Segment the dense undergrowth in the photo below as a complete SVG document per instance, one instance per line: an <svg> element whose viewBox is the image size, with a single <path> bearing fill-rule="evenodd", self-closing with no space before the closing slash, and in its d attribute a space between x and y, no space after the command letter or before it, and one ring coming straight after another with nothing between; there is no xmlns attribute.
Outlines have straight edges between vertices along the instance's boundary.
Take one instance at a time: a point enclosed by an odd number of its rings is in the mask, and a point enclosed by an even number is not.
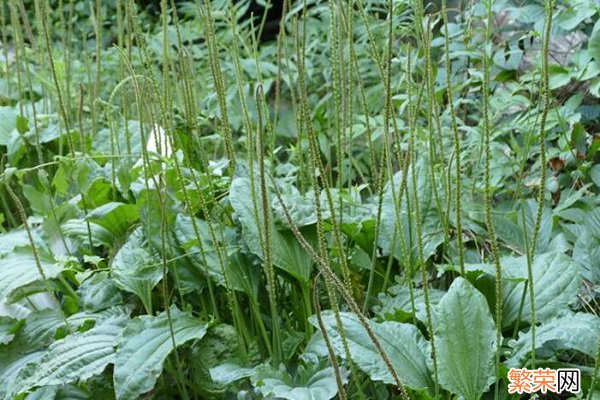
<svg viewBox="0 0 600 400"><path fill-rule="evenodd" d="M582 374L579 398L600 399L600 40L599 3L585 0L440 2L438 9L407 0L295 1L287 4L277 40L259 42L265 18L247 18L248 1L160 2L161 14L139 9L133 1L9 0L0 4L1 38L0 97L0 399L254 399L269 397L292 399L508 399L508 368L579 368Z"/></svg>

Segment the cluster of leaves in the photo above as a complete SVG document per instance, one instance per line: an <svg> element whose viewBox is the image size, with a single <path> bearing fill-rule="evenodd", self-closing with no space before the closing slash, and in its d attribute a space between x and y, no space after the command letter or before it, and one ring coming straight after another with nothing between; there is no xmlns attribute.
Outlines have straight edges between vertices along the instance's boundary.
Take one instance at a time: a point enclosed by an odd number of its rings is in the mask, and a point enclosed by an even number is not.
<svg viewBox="0 0 600 400"><path fill-rule="evenodd" d="M250 1L160 2L160 16L138 12L133 1L62 2L11 0L0 6L2 57L0 70L0 399L276 398L295 399L370 398L471 399L507 397L507 371L512 367L580 368L582 375L580 398L600 399L600 102L600 9L580 0L445 2L424 9L421 0L287 1L278 41L258 43L265 19L247 19Z"/></svg>

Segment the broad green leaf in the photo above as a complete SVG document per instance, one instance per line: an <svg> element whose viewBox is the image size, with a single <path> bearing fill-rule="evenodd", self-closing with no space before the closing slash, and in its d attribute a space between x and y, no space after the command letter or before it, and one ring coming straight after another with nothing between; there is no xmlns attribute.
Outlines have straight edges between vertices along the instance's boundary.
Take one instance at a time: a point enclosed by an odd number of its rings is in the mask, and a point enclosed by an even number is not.
<svg viewBox="0 0 600 400"><path fill-rule="evenodd" d="M303 196L295 186L291 185L281 185L280 190L283 202L287 208L290 215L295 224L299 227L317 224L317 217L315 203L315 193L312 189ZM287 221L282 206L276 198L273 202L274 216L287 225ZM322 204L323 208L323 218L328 217L329 212L327 204Z"/></svg>
<svg viewBox="0 0 600 400"><path fill-rule="evenodd" d="M245 293L256 301L260 295L261 279L263 274L262 269L257 265L246 255L239 252L237 252L230 257L228 274L232 287Z"/></svg>
<svg viewBox="0 0 600 400"><path fill-rule="evenodd" d="M95 312L79 312L68 317L67 321L71 329L78 329L85 324L91 321L96 325L98 325L108 320L115 319L128 319L134 307L130 305L128 306L117 306L105 309Z"/></svg>
<svg viewBox="0 0 600 400"><path fill-rule="evenodd" d="M582 277L591 282L596 284L600 284L600 239L597 238L590 235L586 228L584 227L583 233L577 237L576 242L575 240L572 256L573 260L580 266Z"/></svg>
<svg viewBox="0 0 600 400"><path fill-rule="evenodd" d="M523 232L523 228L518 225L510 216L514 216L515 212L508 214L493 214L493 222L496 234L499 240L517 248L523 250L524 246Z"/></svg>
<svg viewBox="0 0 600 400"><path fill-rule="evenodd" d="M495 380L494 358L497 347L495 325L487 303L485 297L465 279L459 277L453 281L448 291L436 308L436 314L434 330L439 381L440 385L452 393L462 396L466 400L478 400Z"/></svg>
<svg viewBox="0 0 600 400"><path fill-rule="evenodd" d="M190 217L180 214L176 217L175 235L181 246L188 256L195 262L194 265L201 269L203 272L223 287L225 283L221 265L215 244L211 239L209 228L206 222L199 219L195 219L201 241L201 247L198 241ZM231 242L234 240L233 236L235 232L213 222L213 228L217 237L224 237L228 239L225 243L221 243L217 244L221 251L225 268L227 268L228 258L236 249Z"/></svg>
<svg viewBox="0 0 600 400"><path fill-rule="evenodd" d="M424 292L420 287L413 290L413 296L415 311L413 308L409 288L404 285L395 285L388 290L388 294L380 293L379 298L381 305L374 308L375 313L383 320L392 320L400 322L412 322L412 315L415 314L420 321L426 323L427 319ZM445 294L442 290L429 289L429 298L431 306L435 306Z"/></svg>
<svg viewBox="0 0 600 400"><path fill-rule="evenodd" d="M296 187L285 182L278 182L282 199L287 208L294 223L299 227L303 227L317 224L317 219L315 191L311 190L302 195ZM336 188L330 188L330 194L338 216L343 215L343 223L359 224L366 220L374 218L376 212L375 207L372 203L363 204L361 199L360 190L354 187L340 190ZM274 198L271 204L276 220L286 227L289 227L283 208L277 198ZM331 220L331 212L325 191L320 194L320 203L323 220Z"/></svg>
<svg viewBox="0 0 600 400"><path fill-rule="evenodd" d="M407 262L412 265L416 263L418 256L418 244L414 212L414 207L408 207L407 203L415 203L412 176L412 168L409 168L407 179L408 200L404 195L399 210L397 204L402 180L402 171L396 173L391 181L386 183L383 199L380 231L378 243L385 254L391 254L401 262ZM428 239L424 241L423 255L425 259L433 255L440 244L444 241L443 232L435 204L428 166L425 160L419 160L416 169L417 182L416 189L420 211L422 230L422 235ZM407 247L403 248L398 229L403 229L402 233Z"/></svg>
<svg viewBox="0 0 600 400"><path fill-rule="evenodd" d="M139 210L140 222L143 227L149 243L156 249L160 249L162 245L161 233L163 230L162 224L163 218L168 226L174 226L177 215L182 212L183 206L181 202L175 198L173 194L169 191L165 191L161 189L146 189L144 185L140 183L143 188L137 194L137 206ZM161 217L160 204L164 205L164 213Z"/></svg>
<svg viewBox="0 0 600 400"><path fill-rule="evenodd" d="M288 273L303 284L307 285L310 281L313 268L313 260L301 246L291 231L281 231L277 233L276 247L274 253L274 264ZM304 238L315 247L316 237L315 231L310 227L304 227L301 231Z"/></svg>
<svg viewBox="0 0 600 400"><path fill-rule="evenodd" d="M55 281L45 280L40 281L35 281L26 285L24 285L19 288L14 290L5 300L8 304L13 304L37 294L44 293L51 293L56 291L60 291L59 285Z"/></svg>
<svg viewBox="0 0 600 400"><path fill-rule="evenodd" d="M206 334L207 324L172 306L170 312L173 336L172 338L166 311L156 316L143 316L137 317L130 321L124 331L118 347L114 372L114 383L117 400L138 399L140 395L152 389L161 373L163 368L163 364L169 354L174 350L173 341L176 347L192 339L200 339Z"/></svg>
<svg viewBox="0 0 600 400"><path fill-rule="evenodd" d="M251 377L253 384L262 395L266 397L272 397L293 400L329 400L336 396L337 392L337 386L333 368L329 367L318 371L308 371L300 366L297 373L298 375L297 379L292 379L286 372L276 371L269 367L260 367L256 369L256 373ZM342 378L345 382L347 378L347 373L341 370Z"/></svg>
<svg viewBox="0 0 600 400"><path fill-rule="evenodd" d="M118 238L124 236L131 224L139 219L138 209L136 205L116 202L109 202L89 212L85 219L91 222L93 222L105 228Z"/></svg>
<svg viewBox="0 0 600 400"><path fill-rule="evenodd" d="M535 299L536 321L540 322L551 318L568 309L569 305L576 302L581 280L579 268L570 257L561 253L544 253L536 256L533 263L533 286ZM521 303L525 282L518 283L505 281L503 285L503 327L508 327L516 321ZM522 278L527 279L527 265L525 257L520 257L519 262L512 265L506 265L506 268L513 268ZM527 290L521 313L521 321L531 322L530 301L529 290Z"/></svg>
<svg viewBox="0 0 600 400"><path fill-rule="evenodd" d="M600 339L600 318L592 314L586 313L578 313L576 314L550 320L536 328L536 355L540 355L537 350L546 349L553 354L558 350L565 350L567 349L576 350L593 358L596 357ZM517 340L512 342L510 345L514 350L512 356L506 361L506 365L517 368L522 366L524 361L531 349L531 332L521 332Z"/></svg>
<svg viewBox="0 0 600 400"><path fill-rule="evenodd" d="M62 266L55 261L52 256L38 249L39 263L39 267L31 249L28 247L19 247L14 250L0 259L0 300L10 297L14 291L24 286L37 281L53 278L59 275L62 270ZM38 266L45 275L41 276Z"/></svg>
<svg viewBox="0 0 600 400"><path fill-rule="evenodd" d="M78 290L80 302L84 310L91 312L97 311L117 305L121 304L123 300L122 296L113 279L108 276L108 272L102 270L101 272L95 273L82 282Z"/></svg>
<svg viewBox="0 0 600 400"><path fill-rule="evenodd" d="M90 400L99 397L99 393L95 392L91 393L84 391L73 385L66 385L59 388L56 396L54 400ZM112 391L112 387L109 386L107 389Z"/></svg>
<svg viewBox="0 0 600 400"><path fill-rule="evenodd" d="M245 368L237 364L232 362L228 362L217 366L210 369L210 376L213 381L224 386L235 382L241 379L247 378L253 375L255 371L255 368Z"/></svg>
<svg viewBox="0 0 600 400"><path fill-rule="evenodd" d="M592 32L588 40L588 49L596 61L600 61L600 19L598 19L595 24L593 28Z"/></svg>
<svg viewBox="0 0 600 400"><path fill-rule="evenodd" d="M244 368L237 364L240 349L238 341L238 336L234 327L230 325L220 324L210 328L207 332L206 336L199 341L193 344L191 351L190 363L192 378L201 388L204 397L216 397L220 392L221 396L227 389L227 386L234 381L223 382L223 379L229 379L233 377L239 377L235 380L242 378ZM221 368L216 371L221 371L216 375L220 378L215 380L212 376L213 368L218 365ZM234 371L225 369L231 365L236 366ZM253 372L253 369L249 368L247 369Z"/></svg>
<svg viewBox="0 0 600 400"><path fill-rule="evenodd" d="M563 29L570 31L576 28L585 20L594 16L598 10L585 0L572 0L567 4L570 4L569 8L562 10L556 18L558 25Z"/></svg>
<svg viewBox="0 0 600 400"><path fill-rule="evenodd" d="M53 210L53 206L52 197L47 190L28 184L23 184L22 187L23 194L27 200L31 209L35 214L43 216L47 215Z"/></svg>
<svg viewBox="0 0 600 400"><path fill-rule="evenodd" d="M13 400L15 396L22 390L23 384L23 374L29 365L37 366L44 354L44 351L37 351L26 353L19 351L10 351L3 349L0 353L0 383L0 400Z"/></svg>
<svg viewBox="0 0 600 400"><path fill-rule="evenodd" d="M30 243L27 233L25 229L15 229L0 235L0 257L12 251L16 247L23 247L31 244ZM37 238L37 235L34 235L34 238ZM31 232L35 234L35 231Z"/></svg>
<svg viewBox="0 0 600 400"><path fill-rule="evenodd" d="M433 384L427 365L426 352L426 342L420 331L413 324L405 324L392 321L385 321L381 323L371 322L371 325L381 342L403 384L413 389L432 388ZM370 376L371 380L384 382L390 384L394 383L392 376L366 331L355 315L351 313L341 312L340 315L347 339L352 359L361 370ZM345 353L334 315L329 311L323 313L322 317L336 353L341 357L345 357ZM313 344L313 350L323 356L328 356L322 338ZM311 316L310 321L313 325L318 327L316 316Z"/></svg>
<svg viewBox="0 0 600 400"><path fill-rule="evenodd" d="M115 235L105 228L97 223L91 222L80 219L70 219L61 225L61 229L64 235L75 238L84 243L89 243L90 233L91 235L92 245L96 247L103 246L111 248L115 239ZM85 222L89 222L89 232L88 229L88 224Z"/></svg>
<svg viewBox="0 0 600 400"><path fill-rule="evenodd" d="M553 225L551 213L548 208L543 208L541 222L536 247L536 253L543 253L548 251L548 247L552 238L552 231ZM537 215L538 204L534 199L529 199L522 203L524 209L524 222L522 219L522 213L518 211L518 218L520 226L525 226L529 236L531 236L534 228ZM520 243L520 247L524 252L526 249L524 243ZM532 241L531 237L527 240Z"/></svg>
<svg viewBox="0 0 600 400"><path fill-rule="evenodd" d="M16 129L16 119L18 114L16 109L12 107L0 107L0 146L7 146L10 140L12 132Z"/></svg>
<svg viewBox="0 0 600 400"><path fill-rule="evenodd" d="M257 183L255 187L255 195L253 196L249 178L233 178L230 190L229 200L241 223L244 239L250 251L259 257L264 259L261 238L264 234L264 221L261 204L261 198ZM313 263L312 259L305 252L292 234L288 232L280 232L276 229L272 214L270 219L271 239L271 249L275 266L285 271L305 285L310 281ZM308 234L309 243L314 240L313 235ZM253 203L253 197L256 201L256 214Z"/></svg>
<svg viewBox="0 0 600 400"><path fill-rule="evenodd" d="M112 271L112 276L117 286L124 290L138 295L147 310L151 310L151 291L163 277L162 266L159 258L154 256L150 251L143 230L140 226L130 235L127 241L119 250L113 259L111 267Z"/></svg>
<svg viewBox="0 0 600 400"><path fill-rule="evenodd" d="M40 309L32 312L27 316L15 342L20 348L29 351L40 349L45 347L52 343L60 332L65 330L66 326L64 313L59 309Z"/></svg>
<svg viewBox="0 0 600 400"><path fill-rule="evenodd" d="M584 220L584 224L587 229L591 235L600 240L600 208L597 207L587 212Z"/></svg>
<svg viewBox="0 0 600 400"><path fill-rule="evenodd" d="M503 214L497 214L493 215L493 219L496 232L499 239L513 247L525 252L527 247L524 235L524 230L530 236L535 224L535 220L537 215L537 201L530 199L521 203L522 210L518 210ZM545 208L542 213L539 235L537 239L536 253L542 253L547 251L552 235L552 219L550 210ZM527 240L531 241L532 237L528 237Z"/></svg>
<svg viewBox="0 0 600 400"><path fill-rule="evenodd" d="M59 385L77 381L83 381L103 372L107 365L114 362L115 356L115 348L126 320L122 318L115 318L104 321L99 325L83 333L74 333L51 344L37 366L34 373L27 381L21 391L37 386Z"/></svg>
<svg viewBox="0 0 600 400"><path fill-rule="evenodd" d="M61 136L66 137L65 131L60 125L56 119L54 121L45 126L39 128L39 141L41 144L48 143L60 138ZM31 130L24 136L31 142L35 142L35 130ZM76 135L75 131L71 131L70 135L73 140L77 140L79 139Z"/></svg>
<svg viewBox="0 0 600 400"><path fill-rule="evenodd" d="M231 184L229 198L231 205L235 211L242 227L242 231L246 244L252 253L262 258L264 257L261 241L262 234L265 225L261 206L261 196L256 183L253 194L250 179L246 178L234 178ZM272 249L277 248L278 242L278 234L274 224L271 219L270 229L274 234L272 239L273 243Z"/></svg>

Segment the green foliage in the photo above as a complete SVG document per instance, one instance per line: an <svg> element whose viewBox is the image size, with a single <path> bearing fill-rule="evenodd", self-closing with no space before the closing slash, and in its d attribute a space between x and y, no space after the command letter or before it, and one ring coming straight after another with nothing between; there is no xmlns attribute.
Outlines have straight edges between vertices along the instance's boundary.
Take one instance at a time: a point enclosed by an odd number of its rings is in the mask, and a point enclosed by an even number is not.
<svg viewBox="0 0 600 400"><path fill-rule="evenodd" d="M436 308L434 331L436 342L436 350L439 363L439 373L440 385L450 391L467 399L478 399L489 387L496 380L494 370L494 354L497 348L495 333L495 325L490 311L483 295L467 281L462 278L456 278Z"/></svg>
<svg viewBox="0 0 600 400"><path fill-rule="evenodd" d="M143 316L137 317L128 322L123 332L116 350L114 380L116 399L136 399L142 394L152 389L161 373L166 358L175 348L193 339L201 339L206 333L207 325L174 307L156 316Z"/></svg>
<svg viewBox="0 0 600 400"><path fill-rule="evenodd" d="M321 399L328 400L334 398L337 393L335 379L335 375L333 368L329 367L318 371L305 370L301 365L298 370L298 378L295 383L286 372L274 371L268 368L259 368L253 376L253 380L254 384L263 395L292 400L316 400Z"/></svg>
<svg viewBox="0 0 600 400"><path fill-rule="evenodd" d="M46 254L38 254L37 260L30 247L20 247L15 249L0 259L0 267L3 271L0 281L0 299L5 301L10 299L12 303L22 297L19 292L24 289L29 285L39 282L47 282L48 279L54 278L61 274L63 267L53 259L52 255ZM45 291L41 287L39 291Z"/></svg>
<svg viewBox="0 0 600 400"><path fill-rule="evenodd" d="M162 278L162 269L159 257L155 257L146 249L147 245L142 228L137 228L130 236L127 241L114 256L111 268L115 285L121 289L135 294L139 297L147 311L151 313L152 307L152 301L151 297L152 291Z"/></svg>
<svg viewBox="0 0 600 400"><path fill-rule="evenodd" d="M596 399L600 390L600 38L599 8L584 0L408 1L387 0L270 2L272 11L286 3L282 21L257 13L252 1L156 2L157 7L141 7L138 1L96 1L10 0L0 5L0 399L264 399L506 399L508 368L579 368L582 374L580 398Z"/></svg>
<svg viewBox="0 0 600 400"><path fill-rule="evenodd" d="M403 324L392 321L385 321L380 323L372 323L373 329L381 340L384 349L391 359L394 367L405 385L413 389L431 388L433 384L427 365L426 347L423 335L412 324ZM353 362L373 380L389 383L394 382L391 375L365 330L355 316L350 313L341 313L342 324ZM323 321L328 332L329 339L335 349L340 355L344 354L342 338L336 324L335 317L329 313L323 316ZM312 342L309 351L326 357L327 351L321 337ZM316 325L314 316L311 321Z"/></svg>
<svg viewBox="0 0 600 400"><path fill-rule="evenodd" d="M82 333L74 333L52 343L41 359L28 379L20 387L21 392L37 385L41 387L55 385L60 385L87 379L102 373L106 366L115 362L115 346L123 329L125 318L117 318L104 320L96 326Z"/></svg>

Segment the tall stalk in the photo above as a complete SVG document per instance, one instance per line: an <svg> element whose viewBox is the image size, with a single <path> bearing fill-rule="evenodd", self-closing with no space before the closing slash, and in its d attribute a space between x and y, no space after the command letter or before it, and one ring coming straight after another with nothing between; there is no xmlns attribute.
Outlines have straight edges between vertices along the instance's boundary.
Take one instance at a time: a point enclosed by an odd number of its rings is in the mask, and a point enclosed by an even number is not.
<svg viewBox="0 0 600 400"><path fill-rule="evenodd" d="M461 275L465 275L464 262L464 253L462 231L462 212L461 199L462 195L461 148L461 137L458 128L456 113L454 106L453 92L451 78L451 67L449 43L448 17L447 12L447 0L442 0L442 12L444 28L444 44L445 62L446 88L454 142L455 166L455 178L456 180L455 193L456 233L460 269Z"/></svg>
<svg viewBox="0 0 600 400"><path fill-rule="evenodd" d="M485 207L485 219L495 267L495 300L496 333L497 349L495 358L496 376L499 376L500 366L500 354L502 347L502 272L500 261L500 254L492 217L492 207L493 195L491 185L491 132L489 112L489 91L490 79L489 50L492 25L494 21L493 19L492 4L494 0L486 0L485 4L487 12L483 56L483 89L482 87L483 99L482 109L484 141L485 161L484 167L485 171L484 177ZM494 398L497 400L499 395L499 387L500 379L495 382Z"/></svg>
<svg viewBox="0 0 600 400"><path fill-rule="evenodd" d="M333 93L334 105L334 124L336 151L336 158L338 174L338 188L341 189L343 184L344 168L343 152L344 146L343 142L344 138L343 127L341 83L341 76L340 72L341 66L339 57L340 47L339 29L337 21L339 17L336 11L335 0L328 0L329 10L329 19L330 29L329 33L330 45L330 64L332 72L332 77L331 84ZM340 197L340 213L342 206Z"/></svg>
<svg viewBox="0 0 600 400"><path fill-rule="evenodd" d="M263 253L267 280L267 288L271 310L273 342L272 346L273 350L273 360L277 365L282 359L282 339L280 328L280 318L277 309L276 278L272 256L272 243L270 207L270 200L267 189L267 180L265 166L266 161L264 151L265 146L264 139L265 134L264 123L264 118L262 110L263 95L261 85L257 90L257 100L258 120L257 141L261 204L262 218L264 225ZM251 164L250 168L254 168Z"/></svg>
<svg viewBox="0 0 600 400"><path fill-rule="evenodd" d="M434 391L436 398L438 395L439 388L438 379L438 366L433 327L433 320L431 303L429 293L429 282L424 254L424 248L422 228L422 220L418 194L417 168L415 144L417 127L416 122L418 111L417 105L413 106L412 101L412 78L410 74L410 54L408 60L408 72L407 77L408 109L413 110L411 122L409 128L408 162L410 166L412 189L412 207L414 211L414 215L417 246L417 266L420 270L426 311L427 327L431 348L431 355L433 363L434 380L435 386ZM411 195L407 192L407 201ZM410 203L408 209L410 215ZM433 187L434 191L438 188ZM431 159L428 162L433 163Z"/></svg>
<svg viewBox="0 0 600 400"><path fill-rule="evenodd" d="M69 149L72 154L75 150L70 133L70 120L68 112L67 112L65 95L63 92L56 70L49 30L48 25L49 16L48 15L48 6L45 0L36 0L39 5L41 22L48 59L52 77L57 93L57 97L59 105L59 112L62 118L63 123Z"/></svg>
<svg viewBox="0 0 600 400"><path fill-rule="evenodd" d="M230 172L234 172L236 163L235 159L233 139L233 134L229 119L229 113L225 89L225 84L221 67L219 53L216 40L214 22L211 10L210 4L204 6L200 6L205 28L205 37L208 46L210 63L215 90L217 94L220 112L221 122L221 126L223 130L226 154L230 163L229 168Z"/></svg>
<svg viewBox="0 0 600 400"><path fill-rule="evenodd" d="M531 369L535 368L536 330L535 307L535 295L533 278L533 266L542 219L543 212L545 204L547 168L546 147L546 122L550 106L550 102L551 94L549 84L549 47L552 24L552 16L553 0L545 0L545 11L544 34L542 44L542 75L541 79L542 91L542 110L540 122L540 180L538 196L538 204L534 226L532 241L528 253L528 277L531 319L530 323L531 345Z"/></svg>

